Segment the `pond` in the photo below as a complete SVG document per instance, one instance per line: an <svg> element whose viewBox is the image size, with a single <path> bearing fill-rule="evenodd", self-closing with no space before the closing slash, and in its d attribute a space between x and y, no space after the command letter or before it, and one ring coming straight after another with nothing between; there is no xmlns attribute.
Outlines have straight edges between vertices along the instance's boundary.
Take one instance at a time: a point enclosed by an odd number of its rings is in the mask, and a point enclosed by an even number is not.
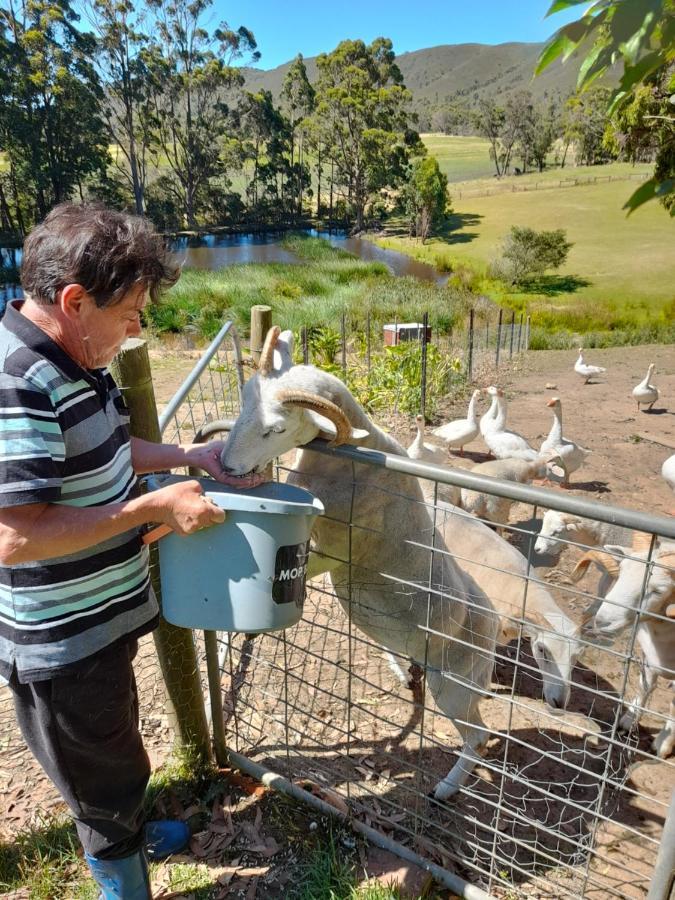
<svg viewBox="0 0 675 900"><path fill-rule="evenodd" d="M176 237L170 244L178 259L188 267L211 270L234 264L279 262L293 264L299 261L295 254L285 249L282 245L284 234L277 232L268 233L210 234ZM334 246L344 250L363 260L383 262L394 276L411 276L421 280L444 285L448 276L437 271L434 267L397 252L381 248L369 241L358 237L349 236L346 231L326 231L307 228L303 233L328 240ZM0 266L17 270L21 262L21 249L0 248ZM21 289L15 284L4 283L0 273L0 306L3 311L7 300L21 296Z"/></svg>
<svg viewBox="0 0 675 900"><path fill-rule="evenodd" d="M196 236L183 236L173 240L171 246L186 266L212 270L237 263L266 263L270 262L293 263L298 261L296 255L282 247L283 234L278 232L258 234L208 234ZM434 267L397 252L380 248L368 240L349 236L346 231L326 231L306 228L303 232L312 237L319 237L327 240L334 246L344 250L363 260L383 262L395 276L410 276L426 281L442 284L447 280L447 274L439 273Z"/></svg>

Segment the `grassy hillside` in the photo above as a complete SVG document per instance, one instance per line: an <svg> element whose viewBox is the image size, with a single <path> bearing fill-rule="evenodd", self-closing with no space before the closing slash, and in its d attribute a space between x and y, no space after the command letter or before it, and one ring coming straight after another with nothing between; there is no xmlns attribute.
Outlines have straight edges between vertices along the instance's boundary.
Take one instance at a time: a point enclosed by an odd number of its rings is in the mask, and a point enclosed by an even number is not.
<svg viewBox="0 0 675 900"><path fill-rule="evenodd" d="M581 186L501 193L488 196L453 196L454 212L443 235L423 245L395 233L380 243L398 249L450 271L469 267L460 277L474 282L473 286L509 306L527 310L534 322L552 331L566 329L579 332L642 329L646 327L671 328L675 322L675 255L673 251L673 223L661 206L654 203L644 206L627 219L621 207L637 183L625 180ZM508 291L502 284L486 278L490 261L499 255L501 242L512 224L540 229L564 228L573 245L564 268L528 291ZM473 184L478 189L485 184L479 181L462 185L468 195ZM600 177L608 166L591 170ZM513 183L522 184L522 177L504 180Z"/></svg>
<svg viewBox="0 0 675 900"><path fill-rule="evenodd" d="M422 140L427 149L428 153L437 159L441 170L448 178L449 183L462 182L477 179L490 179L494 170L494 165L489 156L489 140L478 137L463 137L429 133L421 135Z"/></svg>

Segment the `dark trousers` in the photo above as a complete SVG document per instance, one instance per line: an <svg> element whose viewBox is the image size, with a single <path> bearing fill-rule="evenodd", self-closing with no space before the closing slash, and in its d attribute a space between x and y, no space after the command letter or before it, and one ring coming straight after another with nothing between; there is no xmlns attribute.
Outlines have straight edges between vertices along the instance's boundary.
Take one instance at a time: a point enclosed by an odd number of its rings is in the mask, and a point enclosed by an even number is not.
<svg viewBox="0 0 675 900"><path fill-rule="evenodd" d="M150 772L149 760L138 729L138 699L132 661L137 651L136 640L107 648L79 664L71 672L43 681L20 685L14 675L10 682L19 726L28 747L57 788L73 814L81 843L88 854L103 859L114 859L132 855L143 843L143 799Z"/></svg>

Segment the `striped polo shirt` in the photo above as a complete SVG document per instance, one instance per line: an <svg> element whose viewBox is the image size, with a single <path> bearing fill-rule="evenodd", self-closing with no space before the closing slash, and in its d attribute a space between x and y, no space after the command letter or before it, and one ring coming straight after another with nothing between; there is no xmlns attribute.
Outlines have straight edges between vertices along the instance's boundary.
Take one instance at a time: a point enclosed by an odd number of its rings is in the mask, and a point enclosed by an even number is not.
<svg viewBox="0 0 675 900"><path fill-rule="evenodd" d="M131 462L128 412L121 394L107 369L84 370L43 331L19 312L21 301L11 301L0 324L0 507L39 503L91 508L125 500L138 494L138 486ZM20 683L50 678L117 640L141 636L156 626L158 607L149 585L147 550L135 528L83 551L47 560L0 567L0 678L7 680L15 666Z"/></svg>

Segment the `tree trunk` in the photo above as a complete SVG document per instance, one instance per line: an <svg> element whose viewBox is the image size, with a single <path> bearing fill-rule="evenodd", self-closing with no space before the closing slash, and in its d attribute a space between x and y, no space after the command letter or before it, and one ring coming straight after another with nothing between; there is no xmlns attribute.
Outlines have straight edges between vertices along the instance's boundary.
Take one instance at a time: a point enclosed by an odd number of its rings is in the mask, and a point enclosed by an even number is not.
<svg viewBox="0 0 675 900"><path fill-rule="evenodd" d="M317 219L319 219L321 215L321 176L322 172L321 159L321 145L319 141L317 148Z"/></svg>

